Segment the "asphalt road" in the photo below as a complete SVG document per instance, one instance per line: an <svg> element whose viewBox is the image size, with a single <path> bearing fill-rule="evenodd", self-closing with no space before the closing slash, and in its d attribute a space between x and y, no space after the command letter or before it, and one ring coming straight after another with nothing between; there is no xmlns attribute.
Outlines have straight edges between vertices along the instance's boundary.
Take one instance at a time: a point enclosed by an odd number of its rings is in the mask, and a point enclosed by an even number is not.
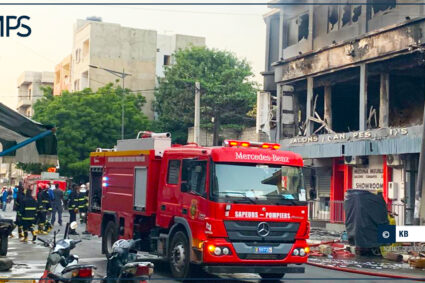
<svg viewBox="0 0 425 283"><path fill-rule="evenodd" d="M9 244L8 257L12 259L15 264L11 271L5 272L0 272L0 277L17 278L40 278L44 270L44 266L48 253L48 248L46 248L39 242L35 244L31 242L25 243L21 243L16 237L9 240ZM320 268L307 265L305 274L287 274L282 282L296 281L301 282L323 281L342 282L352 281L361 282L381 282L389 280L387 279L330 270ZM80 257L80 262L93 264L97 266L96 277L101 279L106 273L106 259L101 253L101 241L100 237L85 235L81 233L85 228L79 226L78 230L81 236L72 236L84 240L72 252ZM212 282L261 282L259 275L249 273L249 267L247 267L247 274L223 274L217 275L209 274L201 270L197 272L196 277L191 282L201 282L205 281ZM152 261L155 265L155 273L150 282L178 282L170 275L168 264L150 255L146 255L146 261ZM9 211L1 215L10 218L14 217L14 213ZM64 227L55 226L55 229L60 229L62 234ZM64 222L68 219L68 215L64 215ZM41 236L48 239L51 235ZM272 282L269 280L263 282ZM17 231L13 232L17 235Z"/></svg>

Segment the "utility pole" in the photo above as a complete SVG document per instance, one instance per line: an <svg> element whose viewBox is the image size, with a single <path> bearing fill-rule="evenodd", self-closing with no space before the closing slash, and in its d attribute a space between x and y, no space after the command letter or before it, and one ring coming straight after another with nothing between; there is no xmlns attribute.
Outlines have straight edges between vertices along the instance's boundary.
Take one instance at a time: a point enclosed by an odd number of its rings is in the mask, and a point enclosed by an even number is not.
<svg viewBox="0 0 425 283"><path fill-rule="evenodd" d="M125 85L125 77L130 76L132 75L128 73L125 73L124 69L124 67L122 72L117 71L101 67L93 65L89 65L89 67L97 69L101 69L110 73L117 77L121 78L122 82L123 95L122 100L122 104L121 123L121 138L123 141L124 137L124 115L125 117L124 110L124 105Z"/></svg>
<svg viewBox="0 0 425 283"><path fill-rule="evenodd" d="M421 150L419 160L418 171L415 190L415 196L414 217L414 224L416 225L420 225L421 209L421 203L422 191L424 174L425 166L425 106L424 108L423 126L422 135Z"/></svg>
<svg viewBox="0 0 425 283"><path fill-rule="evenodd" d="M122 140L124 140L124 127L125 129L124 120L124 114L125 116L124 110L124 106L125 84L125 76L123 75L122 78L122 88L123 92L122 103L122 113L121 117L122 119L121 123L122 127L121 128L121 132ZM124 69L123 67L122 75L125 74Z"/></svg>
<svg viewBox="0 0 425 283"><path fill-rule="evenodd" d="M195 82L195 102L194 121L194 142L199 145L200 143L200 82Z"/></svg>

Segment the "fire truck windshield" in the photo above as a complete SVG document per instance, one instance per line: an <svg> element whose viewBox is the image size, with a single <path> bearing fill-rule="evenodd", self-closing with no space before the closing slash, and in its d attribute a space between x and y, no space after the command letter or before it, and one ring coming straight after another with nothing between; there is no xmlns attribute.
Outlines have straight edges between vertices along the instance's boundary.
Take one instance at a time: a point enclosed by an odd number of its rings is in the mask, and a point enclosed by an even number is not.
<svg viewBox="0 0 425 283"><path fill-rule="evenodd" d="M215 163L214 169L215 173L212 192L212 199L220 201L249 202L253 203L291 205L305 205L306 197L302 169L298 167L269 165L224 163Z"/></svg>

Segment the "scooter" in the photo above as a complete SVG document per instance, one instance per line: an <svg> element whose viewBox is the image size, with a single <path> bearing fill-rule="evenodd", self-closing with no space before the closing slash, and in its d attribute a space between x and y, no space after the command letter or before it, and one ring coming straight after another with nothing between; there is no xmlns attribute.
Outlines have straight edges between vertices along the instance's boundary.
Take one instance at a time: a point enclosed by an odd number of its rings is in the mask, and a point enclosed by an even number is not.
<svg viewBox="0 0 425 283"><path fill-rule="evenodd" d="M51 248L47 260L45 270L39 282L46 283L53 283L62 282L66 283L81 282L91 282L93 279L93 270L97 268L93 265L78 265L79 257L70 253L81 240L77 240L69 239L69 230L77 228L77 222L73 222L70 224L68 223L65 228L64 238L56 242L56 237L60 230L54 231L54 238L48 241L38 238L45 246Z"/></svg>
<svg viewBox="0 0 425 283"><path fill-rule="evenodd" d="M122 239L115 242L112 247L112 253L107 259L107 276L104 278L103 283L146 283L153 273L154 265L150 262L140 262L135 247L140 240L126 240Z"/></svg>

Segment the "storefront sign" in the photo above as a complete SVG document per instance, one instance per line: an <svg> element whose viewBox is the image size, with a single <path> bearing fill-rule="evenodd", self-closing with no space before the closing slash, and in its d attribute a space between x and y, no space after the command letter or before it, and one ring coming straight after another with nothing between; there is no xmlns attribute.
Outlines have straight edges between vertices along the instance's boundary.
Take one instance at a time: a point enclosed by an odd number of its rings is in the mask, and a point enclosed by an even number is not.
<svg viewBox="0 0 425 283"><path fill-rule="evenodd" d="M370 161L369 166L361 168L355 167L353 169L352 182L353 180L353 188L358 189L370 190L374 190L383 189L383 165L381 157L370 157Z"/></svg>
<svg viewBox="0 0 425 283"><path fill-rule="evenodd" d="M290 144L297 144L320 143L343 142L349 141L364 140L368 140L377 138L382 137L393 137L405 135L408 135L408 128L393 128L395 129L390 129L383 135L382 129L356 132L344 133L331 134L315 136L305 137L296 137L291 140Z"/></svg>

